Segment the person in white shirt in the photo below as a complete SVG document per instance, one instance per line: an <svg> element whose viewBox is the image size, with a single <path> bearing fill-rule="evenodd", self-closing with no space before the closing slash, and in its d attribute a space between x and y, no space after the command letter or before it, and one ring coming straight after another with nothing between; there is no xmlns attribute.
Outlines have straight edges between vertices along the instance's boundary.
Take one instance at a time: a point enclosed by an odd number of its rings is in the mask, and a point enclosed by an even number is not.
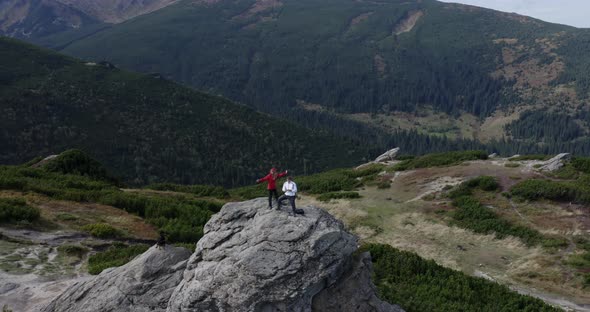
<svg viewBox="0 0 590 312"><path fill-rule="evenodd" d="M283 184L282 189L283 193L285 194L280 197L279 196L278 204L278 208L279 210L282 204L285 200L288 200L292 208L294 214L304 214L303 210L301 209L297 209L296 206L295 202L297 195L297 187L296 183L292 180L291 176L287 177L287 181Z"/></svg>

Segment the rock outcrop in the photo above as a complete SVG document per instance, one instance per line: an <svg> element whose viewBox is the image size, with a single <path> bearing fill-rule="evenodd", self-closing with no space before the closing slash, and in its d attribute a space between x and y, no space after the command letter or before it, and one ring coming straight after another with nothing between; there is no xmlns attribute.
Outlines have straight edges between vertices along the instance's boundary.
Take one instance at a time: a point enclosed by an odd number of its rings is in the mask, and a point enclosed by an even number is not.
<svg viewBox="0 0 590 312"><path fill-rule="evenodd" d="M376 290L371 280L372 266L371 257L369 253L364 253L356 257L354 265L350 269L343 277L332 286L319 293L313 300L312 311L345 311L368 312L377 311L398 312L403 310L397 306L391 305L379 299L376 295Z"/></svg>
<svg viewBox="0 0 590 312"><path fill-rule="evenodd" d="M170 297L175 288L182 280L184 271L191 252L185 248L166 246L163 250L153 247L124 266L105 270L95 278L74 284L58 297L47 307L42 311L49 312L111 311L122 312L165 311Z"/></svg>
<svg viewBox="0 0 590 312"><path fill-rule="evenodd" d="M563 167L568 162L571 160L571 154L567 153L561 153L550 159L539 164L540 166L538 169L542 171L548 171L550 172L555 171Z"/></svg>
<svg viewBox="0 0 590 312"><path fill-rule="evenodd" d="M226 204L205 226L205 236L198 242L196 251L187 262L188 254L182 253L167 261L160 255L168 253L153 248L127 265L102 273L92 281L73 286L51 304L45 311L166 311L170 312L189 311L345 311L403 311L398 307L382 301L375 295L375 288L371 281L371 263L369 254L356 255L357 239L346 231L342 223L326 212L316 207L305 207L305 216L294 216L286 211L268 210L266 199L256 199L250 201ZM148 263L155 265L154 269L141 270Z"/></svg>
<svg viewBox="0 0 590 312"><path fill-rule="evenodd" d="M374 161L376 163L385 163L390 161L394 161L398 154L400 150L400 148L398 147L390 150L389 150L376 158Z"/></svg>

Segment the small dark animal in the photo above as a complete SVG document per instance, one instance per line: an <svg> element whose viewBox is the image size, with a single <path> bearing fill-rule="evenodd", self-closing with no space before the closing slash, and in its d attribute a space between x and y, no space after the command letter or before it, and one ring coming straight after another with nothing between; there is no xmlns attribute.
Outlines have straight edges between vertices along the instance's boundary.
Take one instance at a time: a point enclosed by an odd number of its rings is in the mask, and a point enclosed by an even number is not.
<svg viewBox="0 0 590 312"><path fill-rule="evenodd" d="M159 249L164 249L165 245L166 245L166 241L165 234L164 232L160 232L160 235L156 243L156 248Z"/></svg>

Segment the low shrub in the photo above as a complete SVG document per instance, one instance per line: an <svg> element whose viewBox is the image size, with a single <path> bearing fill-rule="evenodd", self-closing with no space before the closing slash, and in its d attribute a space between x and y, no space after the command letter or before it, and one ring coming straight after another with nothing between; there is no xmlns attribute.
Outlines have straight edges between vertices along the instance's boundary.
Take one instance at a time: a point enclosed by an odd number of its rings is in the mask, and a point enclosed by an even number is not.
<svg viewBox="0 0 590 312"><path fill-rule="evenodd" d="M394 171L402 171L412 169L447 166L454 165L471 160L483 160L488 158L488 154L484 151L455 151L451 152L430 154L411 159L405 160L397 164L393 168Z"/></svg>
<svg viewBox="0 0 590 312"><path fill-rule="evenodd" d="M471 188L478 188L484 191L489 191L489 192L498 190L499 189L499 185L496 178L495 177L487 176L479 176L481 177L474 178L467 181L466 184Z"/></svg>
<svg viewBox="0 0 590 312"><path fill-rule="evenodd" d="M175 239L182 239L186 242L196 242L202 235L203 226L213 214L221 209L221 203L204 200L195 200L188 196L168 196L156 194L147 195L121 191L114 181L98 180L88 175L65 174L59 170L53 171L37 168L17 166L0 166L0 189L16 190L26 192L33 192L57 199L81 202L94 202L112 206L145 218L148 222L156 225L160 228L165 228L170 232L171 242ZM62 163L59 168L73 168L86 168L82 166L66 165L70 161ZM69 216L61 216L61 221L68 221ZM210 195L218 189L209 189ZM94 172L89 169L84 172Z"/></svg>
<svg viewBox="0 0 590 312"><path fill-rule="evenodd" d="M65 174L70 174L90 177L96 179L109 181L114 183L118 183L116 179L109 175L106 169L97 161L93 159L87 154L81 150L74 149L68 150L55 157L42 166L47 171Z"/></svg>
<svg viewBox="0 0 590 312"><path fill-rule="evenodd" d="M129 246L119 243L115 243L113 246L109 247L106 251L97 253L90 256L88 260L88 272L93 275L97 275L107 268L116 267L123 265L127 263L137 256L143 253L149 249L149 245L141 244Z"/></svg>
<svg viewBox="0 0 590 312"><path fill-rule="evenodd" d="M548 248L560 248L567 247L569 244L568 240L562 237L559 237L556 236L552 237L545 237L542 241L541 243L543 247Z"/></svg>
<svg viewBox="0 0 590 312"><path fill-rule="evenodd" d="M60 213L55 216L56 221L57 220L62 221L75 221L79 219L77 216L67 213Z"/></svg>
<svg viewBox="0 0 590 312"><path fill-rule="evenodd" d="M545 161L550 159L554 156L552 155L537 154L534 154L530 155L522 155L515 157L510 158L509 161L530 161L532 160Z"/></svg>
<svg viewBox="0 0 590 312"><path fill-rule="evenodd" d="M372 170L361 170L357 171L349 169L338 169L318 174L296 178L294 182L297 182L299 190L311 194L319 194L342 191L350 191L362 185L362 182L357 179L367 175L373 174Z"/></svg>
<svg viewBox="0 0 590 312"><path fill-rule="evenodd" d="M588 251L590 252L590 240L587 239L583 237L576 237L574 240L575 243L577 248Z"/></svg>
<svg viewBox="0 0 590 312"><path fill-rule="evenodd" d="M398 250L388 245L372 244L361 246L360 252L370 251L373 264L373 280L381 298L389 302L398 304L407 312L430 311L481 311L485 312L508 311L535 311L544 312L560 310L545 303L539 299L523 295L511 290L506 286L480 278L470 276L462 272L443 267L437 264L432 260L426 260L413 253Z"/></svg>
<svg viewBox="0 0 590 312"><path fill-rule="evenodd" d="M590 267L590 252L585 252L581 254L577 254L570 256L570 257L567 261L568 264L572 266L577 268L586 269Z"/></svg>
<svg viewBox="0 0 590 312"><path fill-rule="evenodd" d="M581 172L588 174L590 174L590 158L586 157L576 157L572 159L571 164L573 168Z"/></svg>
<svg viewBox="0 0 590 312"><path fill-rule="evenodd" d="M583 183L585 178L581 178L578 182L557 181L534 179L523 181L512 187L511 192L512 196L518 196L525 199L534 200L545 199L559 201L568 201L585 204L590 204L590 185L587 183Z"/></svg>
<svg viewBox="0 0 590 312"><path fill-rule="evenodd" d="M503 166L510 168L516 168L522 166L518 163L514 163L510 162L511 163L507 163Z"/></svg>
<svg viewBox="0 0 590 312"><path fill-rule="evenodd" d="M416 158L416 156L414 155L401 155L396 157L396 160L402 161L407 160L411 160Z"/></svg>
<svg viewBox="0 0 590 312"><path fill-rule="evenodd" d="M66 244L59 246L57 249L59 253L69 256L75 256L81 258L89 251L89 249L83 246L74 244Z"/></svg>
<svg viewBox="0 0 590 312"><path fill-rule="evenodd" d="M575 179L579 176L580 172L570 163L566 164L566 165L559 169L548 174L551 176L555 178L567 180Z"/></svg>
<svg viewBox="0 0 590 312"><path fill-rule="evenodd" d="M378 189L387 189L391 188L391 182L389 181L382 181L378 183L377 186Z"/></svg>
<svg viewBox="0 0 590 312"><path fill-rule="evenodd" d="M222 187L218 186L200 185L183 185L168 183L158 183L156 184L152 184L145 187L147 189L157 190L162 191L172 191L176 192L189 193L201 197L213 197L223 199L229 197L229 193Z"/></svg>
<svg viewBox="0 0 590 312"><path fill-rule="evenodd" d="M24 222L32 222L38 220L40 217L40 211L38 208L27 205L26 201L20 198L0 198L0 223Z"/></svg>
<svg viewBox="0 0 590 312"><path fill-rule="evenodd" d="M519 225L514 225L509 222L498 217L494 212L480 204L478 200L470 196L461 196L453 201L453 205L457 208L452 215L455 223L461 227L469 229L477 233L486 234L495 234L496 238L501 239L507 236L512 236L520 238L526 244L530 246L535 245L541 242L543 237L538 231Z"/></svg>
<svg viewBox="0 0 590 312"><path fill-rule="evenodd" d="M462 183L451 190L448 195L452 199L459 198L459 197L471 195L474 189L479 189L490 192L499 190L500 186L495 177L487 176L480 176L469 180Z"/></svg>
<svg viewBox="0 0 590 312"><path fill-rule="evenodd" d="M361 198L360 194L357 192L331 192L329 193L325 193L318 196L317 199L321 201L327 202L333 199L354 199Z"/></svg>
<svg viewBox="0 0 590 312"><path fill-rule="evenodd" d="M93 224L89 224L82 227L84 231L95 237L104 239L109 238L117 238L122 236L122 234L119 230L115 228L110 225L103 223L95 223Z"/></svg>

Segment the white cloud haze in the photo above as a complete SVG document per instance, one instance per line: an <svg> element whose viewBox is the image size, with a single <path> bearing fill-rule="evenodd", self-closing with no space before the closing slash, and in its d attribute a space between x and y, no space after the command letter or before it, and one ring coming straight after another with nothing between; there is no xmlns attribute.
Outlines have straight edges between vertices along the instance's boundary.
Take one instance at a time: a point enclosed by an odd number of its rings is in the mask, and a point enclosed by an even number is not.
<svg viewBox="0 0 590 312"><path fill-rule="evenodd" d="M590 28L590 0L438 0L444 2L450 2L468 4L508 12L513 12L550 22L585 28Z"/></svg>

